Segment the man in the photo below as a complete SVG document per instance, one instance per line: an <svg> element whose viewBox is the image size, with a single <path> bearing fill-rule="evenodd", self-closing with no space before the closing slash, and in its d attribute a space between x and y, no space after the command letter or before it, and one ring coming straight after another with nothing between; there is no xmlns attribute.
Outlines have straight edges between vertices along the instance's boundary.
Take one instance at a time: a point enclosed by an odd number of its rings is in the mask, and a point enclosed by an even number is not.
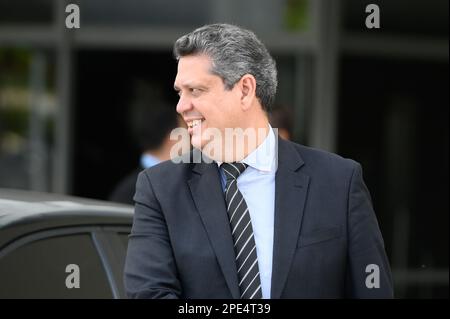
<svg viewBox="0 0 450 319"><path fill-rule="evenodd" d="M392 297L392 280L382 238L363 179L360 165L353 161L277 138L268 121L267 113L274 100L277 84L275 61L252 32L228 24L215 24L202 27L178 39L173 49L178 62L178 71L174 86L179 95L177 110L188 124L192 145L213 161L175 164L169 160L141 173L137 181L134 224L129 240L125 273L125 284L128 296L134 298L379 298ZM255 136L255 144L244 134L236 133L232 145L221 140L211 130L225 135L230 128L236 131L242 130L264 132ZM217 142L214 151L209 147L212 139ZM244 152L237 152L238 146L243 148Z"/></svg>
<svg viewBox="0 0 450 319"><path fill-rule="evenodd" d="M143 170L151 167L163 161L170 159L170 152L176 141L170 139L170 135L171 131L179 126L184 127L184 123L179 118L179 116L168 103L164 102L164 98L153 89L151 85L141 82L137 82L135 94L131 107L131 126L133 134L142 153L140 159L139 166L122 179L115 187L109 197L111 201L134 205L133 197L135 193L135 187L138 174Z"/></svg>
<svg viewBox="0 0 450 319"><path fill-rule="evenodd" d="M292 110L286 107L282 106L278 106L272 109L269 115L269 119L271 126L277 128L279 137L280 137L286 140L292 140L293 134L293 114Z"/></svg>

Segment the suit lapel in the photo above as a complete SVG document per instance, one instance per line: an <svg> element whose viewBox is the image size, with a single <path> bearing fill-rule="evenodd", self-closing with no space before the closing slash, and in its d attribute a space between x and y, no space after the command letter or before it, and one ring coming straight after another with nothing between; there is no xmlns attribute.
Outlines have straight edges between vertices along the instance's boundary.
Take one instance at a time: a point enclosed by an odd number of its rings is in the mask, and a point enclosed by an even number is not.
<svg viewBox="0 0 450 319"><path fill-rule="evenodd" d="M209 238L233 298L240 298L237 273L234 254L233 242L229 226L228 216L226 210L225 203L221 186L219 172L216 164L199 163L194 166L192 177L188 182L192 196Z"/></svg>
<svg viewBox="0 0 450 319"><path fill-rule="evenodd" d="M272 275L271 298L280 298L282 292L290 269L297 245L309 181L309 177L298 171L303 164L303 160L293 146L287 142L279 139L278 150L278 167L275 180L275 209L274 232L273 264Z"/></svg>

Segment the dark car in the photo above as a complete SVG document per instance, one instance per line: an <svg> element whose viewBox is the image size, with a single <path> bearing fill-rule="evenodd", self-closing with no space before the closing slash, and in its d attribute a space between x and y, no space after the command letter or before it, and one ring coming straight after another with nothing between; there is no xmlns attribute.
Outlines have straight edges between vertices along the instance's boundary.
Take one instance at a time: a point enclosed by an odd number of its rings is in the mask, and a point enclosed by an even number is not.
<svg viewBox="0 0 450 319"><path fill-rule="evenodd" d="M125 298L122 278L128 238L131 228L134 208L131 206L67 196L4 189L0 189L0 298Z"/></svg>

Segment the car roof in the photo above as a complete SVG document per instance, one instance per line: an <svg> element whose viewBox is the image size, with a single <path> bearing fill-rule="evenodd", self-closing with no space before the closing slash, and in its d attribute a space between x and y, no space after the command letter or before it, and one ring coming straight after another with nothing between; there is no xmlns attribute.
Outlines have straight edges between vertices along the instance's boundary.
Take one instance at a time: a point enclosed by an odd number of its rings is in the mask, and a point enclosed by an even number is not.
<svg viewBox="0 0 450 319"><path fill-rule="evenodd" d="M129 207L129 205L94 199L73 196L61 194L41 192L25 190L14 189L4 188L0 188L0 199L7 199L14 200L22 202L29 202L58 201L71 201L83 204L90 205L104 205L116 207Z"/></svg>
<svg viewBox="0 0 450 319"><path fill-rule="evenodd" d="M6 189L0 188L0 245L14 237L41 230L62 227L89 226L95 225L126 226L130 226L132 222L133 212L133 207L128 205L65 195L18 190Z"/></svg>

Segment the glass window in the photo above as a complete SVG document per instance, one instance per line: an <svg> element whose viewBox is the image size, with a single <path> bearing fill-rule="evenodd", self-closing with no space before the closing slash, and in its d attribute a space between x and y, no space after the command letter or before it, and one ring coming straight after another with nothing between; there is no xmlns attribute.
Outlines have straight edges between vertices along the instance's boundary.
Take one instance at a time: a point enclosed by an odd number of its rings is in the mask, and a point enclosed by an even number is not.
<svg viewBox="0 0 450 319"><path fill-rule="evenodd" d="M104 270L96 250L89 234L82 234L52 237L29 243L13 251L0 259L0 298L112 298L112 293ZM66 272L66 267L71 264L79 266L79 288L67 288L66 283L67 276L75 276L75 271Z"/></svg>
<svg viewBox="0 0 450 319"><path fill-rule="evenodd" d="M181 0L175 0L168 2L164 0L151 0L147 1L135 0L117 0L113 2L106 0L91 1L87 0L74 1L79 5L81 14L81 23L90 26L98 25L121 26L152 26L176 28L192 28L217 21L237 24L249 28L256 32L303 31L307 29L310 23L309 18L309 0L249 0L245 1L237 0L192 0L188 2Z"/></svg>
<svg viewBox="0 0 450 319"><path fill-rule="evenodd" d="M225 1L219 0L215 0L211 6L210 22L219 21L235 24L248 28L260 35L264 33L297 32L302 32L307 30L310 24L310 8L308 0L249 0L245 1L237 0L231 0Z"/></svg>
<svg viewBox="0 0 450 319"><path fill-rule="evenodd" d="M164 0L151 0L147 1L135 0L118 0L114 1L106 0L98 0L94 1L86 0L78 0L73 2L79 4L81 25L94 26L116 26L120 27L127 26L131 27L146 26L161 26L180 27L206 24L210 5L210 1L200 0L192 0L188 2L181 0L168 1Z"/></svg>
<svg viewBox="0 0 450 319"><path fill-rule="evenodd" d="M311 57L307 55L277 54L272 55L276 61L278 72L278 83L276 99L272 114L274 115L273 119L279 118L277 122L282 127L289 127L289 139L298 142L305 143L307 139L307 129L308 125L306 117L310 108L311 98L310 88L311 68Z"/></svg>
<svg viewBox="0 0 450 319"><path fill-rule="evenodd" d="M399 1L379 0L375 2L378 6L380 10L380 31L379 35L387 35L422 36L437 36L448 37L448 23L449 1L444 0L432 1L426 5L420 0ZM371 1L349 0L342 1L342 21L344 30L352 32L364 32L366 35L368 30L365 25L366 18L371 13L366 13L365 8Z"/></svg>
<svg viewBox="0 0 450 319"><path fill-rule="evenodd" d="M448 254L449 248L448 235L449 209L448 194L449 128L448 63L432 63L423 61L347 56L341 59L340 87L339 154L359 161L364 169L364 177L371 193L393 271L396 296L402 298L431 297L448 298ZM434 294L443 292L439 286L447 286L446 295Z"/></svg>
<svg viewBox="0 0 450 319"><path fill-rule="evenodd" d="M52 6L53 0L29 0L25 1L9 0L0 0L0 25L15 25L22 24L39 25L50 25L53 20L53 8Z"/></svg>
<svg viewBox="0 0 450 319"><path fill-rule="evenodd" d="M5 187L43 191L51 190L51 164L53 160L53 153L54 123L56 111L56 102L54 76L55 65L54 56L45 51L16 48L0 48L0 183L0 187Z"/></svg>

